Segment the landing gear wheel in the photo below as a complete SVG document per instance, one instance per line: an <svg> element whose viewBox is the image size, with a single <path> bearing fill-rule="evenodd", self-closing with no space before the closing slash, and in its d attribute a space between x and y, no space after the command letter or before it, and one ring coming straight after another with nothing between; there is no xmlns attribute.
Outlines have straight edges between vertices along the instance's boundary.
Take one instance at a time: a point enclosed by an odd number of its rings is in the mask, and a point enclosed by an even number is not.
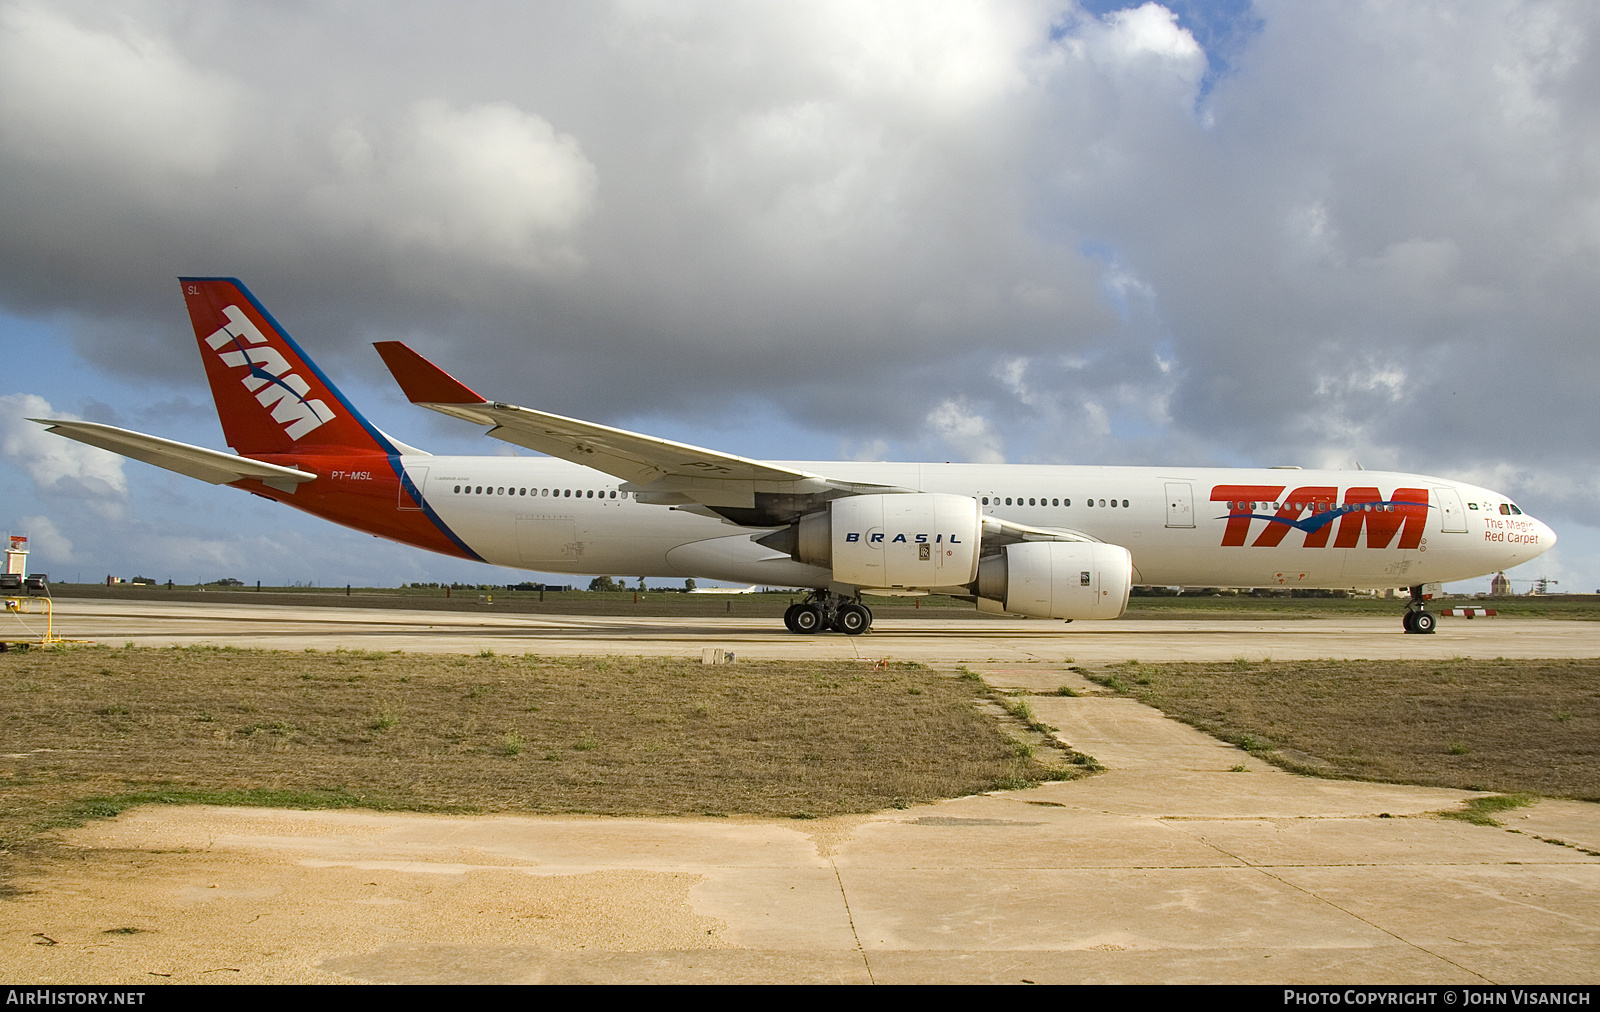
<svg viewBox="0 0 1600 1012"><path fill-rule="evenodd" d="M792 624L793 632L806 635L814 634L822 630L825 624L823 613L820 608L810 604L794 605Z"/></svg>
<svg viewBox="0 0 1600 1012"><path fill-rule="evenodd" d="M795 604L791 604L786 610L783 617L783 621L786 628L792 633L798 633L799 629L796 626L794 618L796 612L802 606Z"/></svg>
<svg viewBox="0 0 1600 1012"><path fill-rule="evenodd" d="M1409 588L1410 592L1410 601L1403 619L1403 628L1406 633L1423 634L1431 634L1435 632L1437 619L1435 615L1426 611L1424 589L1424 585L1414 585Z"/></svg>
<svg viewBox="0 0 1600 1012"><path fill-rule="evenodd" d="M849 635L861 635L869 630L871 623L870 612L863 606L856 604L846 604L838 607L835 623L839 631Z"/></svg>

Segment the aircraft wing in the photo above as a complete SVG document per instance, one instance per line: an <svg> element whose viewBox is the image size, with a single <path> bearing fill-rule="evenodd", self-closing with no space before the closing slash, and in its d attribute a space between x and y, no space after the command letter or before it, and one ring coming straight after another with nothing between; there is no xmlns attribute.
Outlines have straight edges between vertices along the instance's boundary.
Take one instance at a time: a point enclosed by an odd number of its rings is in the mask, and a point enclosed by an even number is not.
<svg viewBox="0 0 1600 1012"><path fill-rule="evenodd" d="M214 484L226 484L245 479L255 479L284 491L293 491L298 484L318 477L312 473L98 423L74 420L30 419L47 427L47 431Z"/></svg>
<svg viewBox="0 0 1600 1012"><path fill-rule="evenodd" d="M666 505L699 505L770 513L775 495L799 510L811 503L863 491L896 492L899 488L834 481L818 474L510 404L487 400L399 341L375 342L375 347L411 403L491 428L487 435L613 475L628 483L640 501Z"/></svg>

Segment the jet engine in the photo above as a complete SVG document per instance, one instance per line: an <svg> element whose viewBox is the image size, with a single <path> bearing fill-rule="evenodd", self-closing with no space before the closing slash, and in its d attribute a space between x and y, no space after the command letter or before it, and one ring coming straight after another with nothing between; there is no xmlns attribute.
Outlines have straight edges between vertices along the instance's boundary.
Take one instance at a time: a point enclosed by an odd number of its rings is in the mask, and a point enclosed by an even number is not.
<svg viewBox="0 0 1600 1012"><path fill-rule="evenodd" d="M865 588L892 589L957 587L969 584L977 575L983 521L977 501L970 497L930 493L861 495L832 500L826 510L808 514L787 528L758 540L760 544L787 553L800 562L830 569L835 581Z"/></svg>
<svg viewBox="0 0 1600 1012"><path fill-rule="evenodd" d="M1096 542L1027 542L1006 546L1004 552L983 557L979 564L976 587L980 611L996 610L1035 617L1066 619L1115 619L1125 611L1132 584L1132 558L1124 547ZM998 602L998 610L988 603Z"/></svg>

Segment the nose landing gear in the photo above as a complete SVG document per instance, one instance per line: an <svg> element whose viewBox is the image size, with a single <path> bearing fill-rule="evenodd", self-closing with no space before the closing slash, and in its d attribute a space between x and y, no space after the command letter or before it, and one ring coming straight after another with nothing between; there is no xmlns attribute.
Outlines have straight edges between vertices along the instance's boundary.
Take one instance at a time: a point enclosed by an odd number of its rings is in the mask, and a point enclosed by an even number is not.
<svg viewBox="0 0 1600 1012"><path fill-rule="evenodd" d="M815 634L826 630L842 632L848 635L861 635L871 628L873 618L870 609L841 595L825 590L816 590L811 593L805 602L789 606L784 615L785 626L792 632L799 634Z"/></svg>
<svg viewBox="0 0 1600 1012"><path fill-rule="evenodd" d="M1437 619L1433 613L1427 611L1422 592L1422 585L1414 585L1410 588L1410 600L1402 620L1404 633L1431 634L1436 631Z"/></svg>

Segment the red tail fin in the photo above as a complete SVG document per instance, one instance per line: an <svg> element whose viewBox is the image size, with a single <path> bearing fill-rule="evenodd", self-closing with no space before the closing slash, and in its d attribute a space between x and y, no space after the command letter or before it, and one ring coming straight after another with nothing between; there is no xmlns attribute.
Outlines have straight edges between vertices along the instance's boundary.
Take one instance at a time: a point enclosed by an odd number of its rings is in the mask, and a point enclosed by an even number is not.
<svg viewBox="0 0 1600 1012"><path fill-rule="evenodd" d="M314 448L396 453L388 439L366 422L241 283L232 278L180 278L183 292L227 442L240 454L280 454Z"/></svg>

